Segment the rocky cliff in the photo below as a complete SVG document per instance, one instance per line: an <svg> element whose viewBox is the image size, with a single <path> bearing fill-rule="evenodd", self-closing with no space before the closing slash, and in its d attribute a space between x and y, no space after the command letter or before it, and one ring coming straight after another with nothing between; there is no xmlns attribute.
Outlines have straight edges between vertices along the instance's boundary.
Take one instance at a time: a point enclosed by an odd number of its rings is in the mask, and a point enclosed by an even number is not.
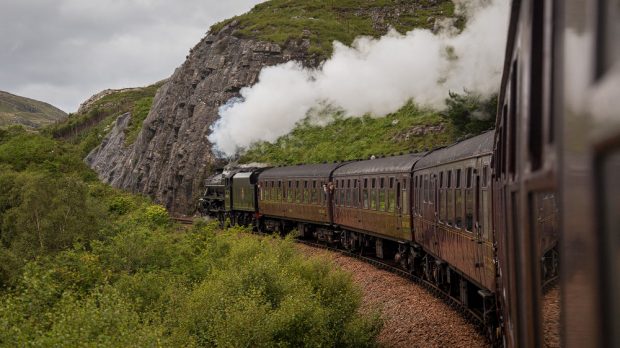
<svg viewBox="0 0 620 348"><path fill-rule="evenodd" d="M191 212L203 186L203 182L216 158L211 151L211 145L207 139L209 128L218 116L218 109L231 98L238 96L240 88L253 84L262 68L295 59L315 66L319 60L306 54L308 42L304 40L291 41L284 45L250 39L237 38L231 34L237 24L233 22L216 34L209 34L191 50L187 60L158 91L151 110L135 143L127 148L124 147L124 135L122 128L127 125L126 114L116 125L117 129L113 130L103 143L90 154L87 161L99 174L101 179L113 186L148 195L174 212Z"/></svg>
<svg viewBox="0 0 620 348"><path fill-rule="evenodd" d="M317 66L329 51L320 47L330 47L334 38L349 44L359 34L379 36L391 25L403 30L423 26L433 27L435 18L452 14L453 9L451 1L398 1L391 5L374 5L368 1L346 2L332 1L330 6L314 6L312 2L272 0L259 5L250 13L218 24L191 50L186 60L159 90L137 140L131 146L123 145L123 131L114 130L89 157L88 161L104 181L114 186L153 197L155 201L168 207L171 212L190 213L203 189L203 183L217 159L207 138L210 133L210 127L218 117L218 109L233 97L237 97L241 88L255 83L262 68L296 59L307 66ZM117 121L117 127L126 126L126 121Z"/></svg>

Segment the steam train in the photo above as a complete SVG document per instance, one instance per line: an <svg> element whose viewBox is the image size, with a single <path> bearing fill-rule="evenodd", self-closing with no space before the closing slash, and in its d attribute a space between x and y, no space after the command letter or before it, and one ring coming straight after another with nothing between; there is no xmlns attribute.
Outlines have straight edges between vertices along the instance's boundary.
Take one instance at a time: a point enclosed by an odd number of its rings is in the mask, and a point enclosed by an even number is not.
<svg viewBox="0 0 620 348"><path fill-rule="evenodd" d="M509 347L542 347L544 340L543 313L547 310L542 300L544 284L559 275L561 320L560 333L563 347L620 346L620 199L620 103L620 2L616 0L513 0L495 130L434 151L358 161L237 170L211 178L201 203L204 212L235 223L252 224L259 230L285 232L296 228L302 237L313 238L395 262L432 283L465 306L480 314L494 342Z"/></svg>
<svg viewBox="0 0 620 348"><path fill-rule="evenodd" d="M396 262L403 268L431 282L481 317L490 334L499 326L495 293L497 274L492 224L492 198L491 161L495 132L490 131L450 146L423 153L415 153L351 162L311 164L270 168L251 168L241 169L211 178L202 201L204 212L235 224L255 226L260 231L286 233L296 229L301 237L323 241L349 250ZM541 267L546 271L544 275L548 280L557 275L556 212L553 195L541 199L552 201L539 209L537 218L549 227L540 242L547 252Z"/></svg>

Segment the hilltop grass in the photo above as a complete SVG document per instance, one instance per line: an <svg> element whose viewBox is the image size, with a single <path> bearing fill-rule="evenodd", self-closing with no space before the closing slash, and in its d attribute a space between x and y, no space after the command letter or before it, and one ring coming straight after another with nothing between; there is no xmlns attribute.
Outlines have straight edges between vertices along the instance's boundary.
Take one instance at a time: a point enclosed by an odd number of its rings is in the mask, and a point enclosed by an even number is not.
<svg viewBox="0 0 620 348"><path fill-rule="evenodd" d="M374 118L367 115L359 118L346 118L339 114L335 115L332 122L325 126L317 125L307 119L302 122L289 134L280 138L274 143L261 142L252 146L240 159L242 163L261 162L279 165L302 163L316 163L326 161L338 161L358 159L366 159L373 155L377 156L397 154L401 152L420 151L451 143L455 138L454 128L451 122L439 113L428 109L423 109L410 102L398 111L385 117Z"/></svg>
<svg viewBox="0 0 620 348"><path fill-rule="evenodd" d="M392 1L388 0L370 0L366 1L352 0L309 0L305 1L273 0L255 6L250 12L213 25L210 30L216 34L225 26L234 21L238 22L237 30L232 34L239 37L252 38L283 44L290 40L308 39L310 43L309 53L313 53L324 59L332 54L334 40L350 45L357 36L379 37L385 34L387 27L392 27L402 33L417 28L432 28L436 19L454 16L454 3L449 0L430 1L426 0L415 1L411 0ZM374 10L380 10L399 14L385 18L385 25L375 28L372 16L359 14ZM395 11L396 8L404 10Z"/></svg>

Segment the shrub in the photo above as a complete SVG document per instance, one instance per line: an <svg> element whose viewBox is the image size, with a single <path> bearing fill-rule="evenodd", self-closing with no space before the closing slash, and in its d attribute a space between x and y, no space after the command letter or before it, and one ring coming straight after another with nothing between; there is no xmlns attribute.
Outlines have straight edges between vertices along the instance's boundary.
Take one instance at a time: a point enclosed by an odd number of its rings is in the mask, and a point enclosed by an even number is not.
<svg viewBox="0 0 620 348"><path fill-rule="evenodd" d="M157 205L151 205L146 208L145 214L147 221L151 224L155 226L164 226L170 223L170 219L167 210L163 206Z"/></svg>
<svg viewBox="0 0 620 348"><path fill-rule="evenodd" d="M112 199L108 209L112 213L120 215L124 215L126 214L135 207L134 203L132 198L124 196L117 196Z"/></svg>
<svg viewBox="0 0 620 348"><path fill-rule="evenodd" d="M455 126L458 135L476 135L495 127L495 117L497 110L497 95L486 98L471 92L465 90L464 94L450 92L449 96L446 100L447 109L443 113Z"/></svg>

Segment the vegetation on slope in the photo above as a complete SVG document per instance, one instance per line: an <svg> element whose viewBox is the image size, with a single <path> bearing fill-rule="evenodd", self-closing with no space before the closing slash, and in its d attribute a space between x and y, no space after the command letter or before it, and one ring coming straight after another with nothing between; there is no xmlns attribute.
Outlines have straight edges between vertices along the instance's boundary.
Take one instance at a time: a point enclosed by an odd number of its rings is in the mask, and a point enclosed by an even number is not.
<svg viewBox="0 0 620 348"><path fill-rule="evenodd" d="M280 138L274 143L262 142L254 145L239 158L242 163L256 162L269 163L273 165L282 165L302 163L317 163L325 161L341 161L359 159L367 159L371 156L382 156L398 154L402 152L418 152L450 144L461 138L481 133L494 127L494 120L496 97L488 99L467 92L463 94L452 93L447 101L447 109L441 112L420 108L410 102L398 111L383 118L373 118L367 115L362 117L346 118L337 113L327 125L321 125L311 119L304 120L289 134Z"/></svg>
<svg viewBox="0 0 620 348"><path fill-rule="evenodd" d="M349 45L360 35L376 37L384 35L390 26L402 33L417 28L432 28L436 19L454 16L454 3L450 0L362 0L271 0L257 5L249 12L216 24L211 28L212 32L217 32L233 21L237 21L238 25L234 35L241 37L250 37L282 44L289 40L310 39L310 53L315 53L322 58L330 57L333 48L332 44L334 40Z"/></svg>
<svg viewBox="0 0 620 348"><path fill-rule="evenodd" d="M14 95L6 92L0 91L0 127L6 127L12 125L21 125L30 128L37 128L48 125L66 118L67 114L61 110L49 104L31 99Z"/></svg>
<svg viewBox="0 0 620 348"><path fill-rule="evenodd" d="M147 87L115 92L105 96L94 103L91 107L80 113L70 115L65 121L46 128L45 133L57 138L61 138L79 147L83 158L98 145L111 129L118 116L128 112L132 112L132 119L127 134L126 144L129 145L135 141L144 120L150 110L154 96L164 82L160 82Z"/></svg>
<svg viewBox="0 0 620 348"><path fill-rule="evenodd" d="M377 315L359 315L360 294L347 275L320 261L298 257L291 241L250 236L239 228L219 233L214 225L198 224L188 231L170 222L166 210L143 197L120 192L97 181L95 174L82 163L79 147L38 134L29 133L17 126L0 132L0 347L43 346L90 346L107 347L130 346L196 347L203 346L373 346L381 324Z"/></svg>

